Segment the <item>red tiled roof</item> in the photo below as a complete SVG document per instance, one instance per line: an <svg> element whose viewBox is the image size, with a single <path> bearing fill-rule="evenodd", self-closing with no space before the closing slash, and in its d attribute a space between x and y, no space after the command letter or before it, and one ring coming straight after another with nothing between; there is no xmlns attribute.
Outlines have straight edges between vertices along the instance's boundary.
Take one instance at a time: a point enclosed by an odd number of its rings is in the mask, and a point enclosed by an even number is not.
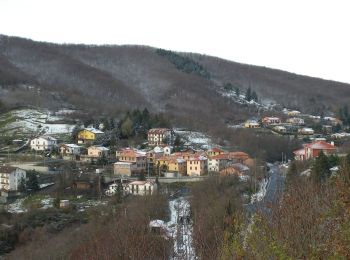
<svg viewBox="0 0 350 260"><path fill-rule="evenodd" d="M227 154L219 154L221 155L217 155L209 157L211 159L217 160L224 159L229 159L229 155Z"/></svg>
<svg viewBox="0 0 350 260"><path fill-rule="evenodd" d="M153 128L149 130L148 133L149 134L162 134L168 131L170 131L170 129L166 128Z"/></svg>
<svg viewBox="0 0 350 260"><path fill-rule="evenodd" d="M223 152L225 151L219 148L215 147L210 150L207 152Z"/></svg>
<svg viewBox="0 0 350 260"><path fill-rule="evenodd" d="M325 149L331 150L335 150L336 148L335 146L331 144L324 141L318 141L316 142L315 142L308 144L305 145L306 148L315 149L320 149L318 150L322 149L327 150Z"/></svg>
<svg viewBox="0 0 350 260"><path fill-rule="evenodd" d="M235 158L240 158L245 157L243 158L247 158L250 156L246 153L242 152L231 152L230 151L229 156Z"/></svg>

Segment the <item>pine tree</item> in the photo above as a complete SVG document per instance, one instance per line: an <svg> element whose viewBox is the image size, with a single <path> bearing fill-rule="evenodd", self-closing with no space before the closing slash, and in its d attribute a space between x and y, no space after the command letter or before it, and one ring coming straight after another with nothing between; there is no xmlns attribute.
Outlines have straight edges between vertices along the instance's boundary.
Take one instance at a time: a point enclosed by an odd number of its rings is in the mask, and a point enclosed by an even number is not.
<svg viewBox="0 0 350 260"><path fill-rule="evenodd" d="M250 87L249 87L246 92L245 97L245 98L248 102L252 100L252 92Z"/></svg>
<svg viewBox="0 0 350 260"><path fill-rule="evenodd" d="M26 182L25 178L21 177L18 188L18 191L21 192L21 193L26 191Z"/></svg>
<svg viewBox="0 0 350 260"><path fill-rule="evenodd" d="M37 172L35 171L29 171L27 172L28 178L28 180L26 184L28 190L34 191L38 191L40 188L38 183Z"/></svg>
<svg viewBox="0 0 350 260"><path fill-rule="evenodd" d="M240 90L237 86L235 89L235 93L238 98L240 95Z"/></svg>
<svg viewBox="0 0 350 260"><path fill-rule="evenodd" d="M74 144L75 143L78 141L78 136L79 132L81 129L80 127L76 125L73 129L71 135L71 140Z"/></svg>
<svg viewBox="0 0 350 260"><path fill-rule="evenodd" d="M251 94L251 99L255 101L256 102L258 102L258 97L256 92L254 91L252 91Z"/></svg>
<svg viewBox="0 0 350 260"><path fill-rule="evenodd" d="M321 151L318 156L315 160L312 168L311 175L312 180L316 183L320 183L324 181L328 178L329 178L331 174L330 169L330 165L327 156Z"/></svg>

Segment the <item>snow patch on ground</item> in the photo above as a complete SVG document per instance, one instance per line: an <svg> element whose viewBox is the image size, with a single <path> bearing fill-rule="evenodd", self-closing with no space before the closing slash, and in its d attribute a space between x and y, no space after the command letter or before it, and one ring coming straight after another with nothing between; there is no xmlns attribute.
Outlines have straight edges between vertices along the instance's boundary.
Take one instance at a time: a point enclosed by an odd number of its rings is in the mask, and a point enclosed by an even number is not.
<svg viewBox="0 0 350 260"><path fill-rule="evenodd" d="M107 205L108 202L107 201L93 200L86 200L88 201L81 202L76 204L78 211L82 212L89 208L98 206L105 205L103 206Z"/></svg>
<svg viewBox="0 0 350 260"><path fill-rule="evenodd" d="M22 199L18 199L12 203L8 204L9 205L5 206L5 210L10 213L16 214L23 213L28 211L23 205L23 203L25 199L24 198Z"/></svg>
<svg viewBox="0 0 350 260"><path fill-rule="evenodd" d="M265 197L267 189L268 181L268 179L263 179L259 184L259 191L251 196L251 203L253 203L259 201L260 201Z"/></svg>
<svg viewBox="0 0 350 260"><path fill-rule="evenodd" d="M188 199L181 197L174 200L169 201L169 207L171 214L170 221L167 223L168 231L169 229L174 242L174 254L172 259L178 260L182 259L186 259L190 260L197 259L193 245L192 237L193 231L192 222L190 218L190 205Z"/></svg>
<svg viewBox="0 0 350 260"><path fill-rule="evenodd" d="M70 124L56 123L53 122L58 121L64 120L64 115L68 114L63 112L54 114L54 113L47 110L25 109L18 109L10 112L12 117L16 119L14 120L16 121L8 123L5 127L6 130L14 130L19 129L23 132L43 134L52 134L71 133L75 125Z"/></svg>
<svg viewBox="0 0 350 260"><path fill-rule="evenodd" d="M195 146L196 146L203 149L207 149L211 147L216 146L212 141L210 137L205 134L200 132L184 130L176 129L173 131L178 135L184 140L186 145Z"/></svg>

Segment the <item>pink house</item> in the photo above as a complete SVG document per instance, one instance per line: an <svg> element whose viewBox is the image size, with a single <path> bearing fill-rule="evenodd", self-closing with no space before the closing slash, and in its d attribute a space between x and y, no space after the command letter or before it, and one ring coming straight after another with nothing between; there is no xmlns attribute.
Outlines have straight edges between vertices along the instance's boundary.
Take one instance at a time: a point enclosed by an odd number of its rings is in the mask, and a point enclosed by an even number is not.
<svg viewBox="0 0 350 260"><path fill-rule="evenodd" d="M317 157L321 151L325 154L327 155L334 154L336 153L337 149L333 142L329 143L328 143L324 141L316 141L309 144L304 144L304 148L297 150L293 152L295 156L295 160L299 160L301 161L306 160Z"/></svg>

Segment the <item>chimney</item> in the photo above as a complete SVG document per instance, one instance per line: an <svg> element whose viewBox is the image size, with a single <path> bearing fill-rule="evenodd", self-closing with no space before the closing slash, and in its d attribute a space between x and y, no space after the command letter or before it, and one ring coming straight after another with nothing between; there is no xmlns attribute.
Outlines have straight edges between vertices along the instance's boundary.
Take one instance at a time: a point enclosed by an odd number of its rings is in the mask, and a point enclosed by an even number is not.
<svg viewBox="0 0 350 260"><path fill-rule="evenodd" d="M331 141L331 145L334 146L334 141Z"/></svg>

